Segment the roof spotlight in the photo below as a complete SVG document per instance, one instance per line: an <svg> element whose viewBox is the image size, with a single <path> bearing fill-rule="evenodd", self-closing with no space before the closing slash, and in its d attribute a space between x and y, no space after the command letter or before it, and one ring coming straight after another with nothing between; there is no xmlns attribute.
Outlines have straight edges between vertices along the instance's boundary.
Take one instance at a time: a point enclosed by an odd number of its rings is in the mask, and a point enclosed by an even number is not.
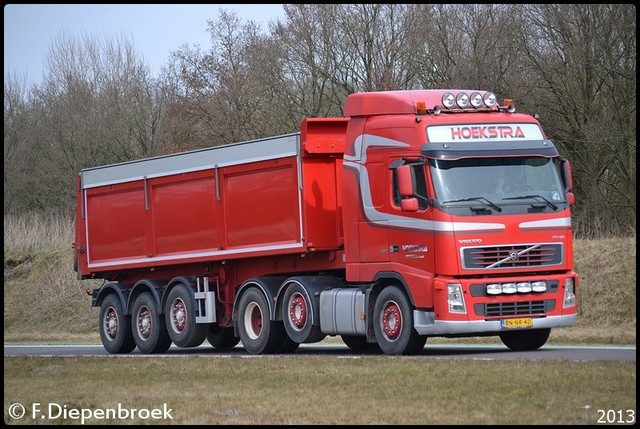
<svg viewBox="0 0 640 429"><path fill-rule="evenodd" d="M466 108L469 102L469 97L466 93L462 92L456 95L456 101L457 105L461 108Z"/></svg>
<svg viewBox="0 0 640 429"><path fill-rule="evenodd" d="M483 100L482 95L478 92L473 92L469 98L469 99L471 106L475 108L479 108L482 104Z"/></svg>
<svg viewBox="0 0 640 429"><path fill-rule="evenodd" d="M497 100L495 94L491 92L486 92L483 97L483 100L485 105L490 108L494 106L496 104Z"/></svg>
<svg viewBox="0 0 640 429"><path fill-rule="evenodd" d="M449 109L454 107L455 103L455 97L450 93L445 93L442 98L442 104L445 108Z"/></svg>

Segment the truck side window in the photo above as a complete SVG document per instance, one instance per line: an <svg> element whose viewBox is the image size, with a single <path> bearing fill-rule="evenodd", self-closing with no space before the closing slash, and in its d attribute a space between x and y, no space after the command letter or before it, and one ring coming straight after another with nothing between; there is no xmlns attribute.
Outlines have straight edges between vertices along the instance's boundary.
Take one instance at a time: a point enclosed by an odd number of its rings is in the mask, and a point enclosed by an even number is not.
<svg viewBox="0 0 640 429"><path fill-rule="evenodd" d="M411 166L416 195L423 197L424 198L418 198L419 204L419 209L422 210L426 209L428 205L427 198L427 190L424 164L416 164ZM397 180L397 172L394 168L393 173L393 201L396 206L400 207L400 202L402 198L399 192L399 188Z"/></svg>

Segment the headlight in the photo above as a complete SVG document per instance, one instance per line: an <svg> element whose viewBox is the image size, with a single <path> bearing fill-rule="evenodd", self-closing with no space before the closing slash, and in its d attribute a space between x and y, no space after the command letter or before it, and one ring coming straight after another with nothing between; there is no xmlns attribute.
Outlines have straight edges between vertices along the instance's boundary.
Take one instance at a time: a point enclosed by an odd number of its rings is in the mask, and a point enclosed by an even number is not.
<svg viewBox="0 0 640 429"><path fill-rule="evenodd" d="M447 284L449 313L457 313L466 314L466 310L462 290L462 286L459 284Z"/></svg>
<svg viewBox="0 0 640 429"><path fill-rule="evenodd" d="M546 283L543 281L534 281L536 282L532 282L532 291L537 292L545 292L546 290Z"/></svg>
<svg viewBox="0 0 640 429"><path fill-rule="evenodd" d="M519 293L526 293L531 292L532 288L531 283L527 282L518 282L516 285L518 294Z"/></svg>
<svg viewBox="0 0 640 429"><path fill-rule="evenodd" d="M576 299L574 287L574 278L567 278L565 288L563 308L567 308L575 306L575 299Z"/></svg>
<svg viewBox="0 0 640 429"><path fill-rule="evenodd" d="M512 294L512 293L516 293L517 289L516 284L514 283L506 283L502 284L502 289L503 293Z"/></svg>
<svg viewBox="0 0 640 429"><path fill-rule="evenodd" d="M502 293L502 288L501 284L497 283L495 284L488 284L486 287L486 293L489 295L497 295Z"/></svg>

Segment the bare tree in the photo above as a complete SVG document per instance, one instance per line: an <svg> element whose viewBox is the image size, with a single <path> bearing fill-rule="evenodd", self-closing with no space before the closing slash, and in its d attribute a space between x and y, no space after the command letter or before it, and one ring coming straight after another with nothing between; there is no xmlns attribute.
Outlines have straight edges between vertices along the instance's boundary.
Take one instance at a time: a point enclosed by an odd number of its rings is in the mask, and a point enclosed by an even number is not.
<svg viewBox="0 0 640 429"><path fill-rule="evenodd" d="M3 171L4 193L4 206L5 212L21 209L20 195L17 191L24 177L21 173L20 158L25 156L24 151L29 137L30 119L29 111L30 107L28 96L26 78L13 74L4 81L4 154Z"/></svg>
<svg viewBox="0 0 640 429"><path fill-rule="evenodd" d="M563 151L573 161L576 183L578 228L588 234L589 224L596 224L610 232L635 230L636 206L635 150L636 146L635 94L636 90L636 26L635 5L530 5L523 7L522 18L524 22L519 38L521 50L526 53L528 66L538 77L538 108L543 112L548 132L557 140Z"/></svg>
<svg viewBox="0 0 640 429"><path fill-rule="evenodd" d="M183 45L174 55L159 79L152 79L131 42L122 38L109 39L60 37L50 51L44 84L28 91L18 81L5 81L5 207L39 209L71 206L75 197L73 183L80 168L298 131L303 117L341 117L346 96L357 91L429 88L467 88L492 90L501 98L514 98L519 111L539 114L546 132L573 163L576 199L574 228L582 235L619 235L635 233L636 207L636 14L634 5L482 4L283 4L285 16L263 29L253 21L243 23L235 14L220 10L217 19L206 21L212 44L206 47Z"/></svg>
<svg viewBox="0 0 640 429"><path fill-rule="evenodd" d="M420 57L425 44L422 16L420 12L424 6L419 4L349 4L340 6L337 21L340 40L335 40L339 55L336 59L338 75L343 75L343 80L351 87L351 91L373 91L406 89L412 87L419 72L419 64L415 59Z"/></svg>
<svg viewBox="0 0 640 429"><path fill-rule="evenodd" d="M61 207L72 208L75 197L75 177L82 168L151 156L161 151L160 131L163 105L163 97L149 78L147 69L131 44L126 38L102 39L86 36L79 38L63 34L50 47L43 84L32 91L35 123L31 131L30 152L37 155L30 162L32 172L29 178L34 206L38 208Z"/></svg>
<svg viewBox="0 0 640 429"><path fill-rule="evenodd" d="M265 113L273 109L269 88L264 85L260 73L263 68L260 54L266 47L265 36L255 22L241 23L236 14L228 13L221 9L219 19L214 21L208 20L208 31L211 36L212 47L204 52L198 46L191 48L184 44L179 51L173 52L170 70L171 79L175 83L170 104L172 130L193 141L186 146L193 147L212 146L267 136L278 128L264 121ZM191 130L187 131L183 124L187 124Z"/></svg>
<svg viewBox="0 0 640 429"><path fill-rule="evenodd" d="M339 6L331 4L290 4L283 7L288 20L277 25L272 34L279 48L277 52L280 68L278 72L279 86L275 88L277 96L281 99L295 122L299 123L302 118L307 117L331 116L340 114L342 101L345 95L344 89L336 86L334 50L336 50L337 30L335 21Z"/></svg>

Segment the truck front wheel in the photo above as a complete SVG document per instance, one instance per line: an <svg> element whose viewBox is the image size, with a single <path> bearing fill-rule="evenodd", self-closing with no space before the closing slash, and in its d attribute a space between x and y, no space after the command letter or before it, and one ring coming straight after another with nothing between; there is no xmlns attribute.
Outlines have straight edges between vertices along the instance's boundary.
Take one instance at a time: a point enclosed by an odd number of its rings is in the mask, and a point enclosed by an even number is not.
<svg viewBox="0 0 640 429"><path fill-rule="evenodd" d="M524 330L500 332L499 336L504 345L505 345L510 349L516 351L525 351L538 349L545 344L549 337L551 329L547 327L547 329Z"/></svg>
<svg viewBox="0 0 640 429"><path fill-rule="evenodd" d="M208 328L207 324L196 324L196 317L194 300L184 284L179 284L171 289L168 296L165 307L165 312L166 324L169 335L174 344L183 348L200 346L204 341L207 335Z"/></svg>
<svg viewBox="0 0 640 429"><path fill-rule="evenodd" d="M99 330L102 343L104 347L109 353L116 354L121 354L128 353L135 349L136 345L131 330L131 316L124 314L120 299L114 294L110 294L104 298L100 307L99 320Z"/></svg>
<svg viewBox="0 0 640 429"><path fill-rule="evenodd" d="M171 340L167 331L164 318L158 314L158 308L155 300L151 294L147 292L143 292L135 299L132 314L132 329L134 341L141 352L147 354L162 353L168 350L171 345Z"/></svg>
<svg viewBox="0 0 640 429"><path fill-rule="evenodd" d="M262 292L255 288L251 288L242 294L238 303L237 322L237 330L242 344L246 351L252 354L269 354L287 352L285 345L287 343L288 337L282 322L278 321L271 321L269 315L269 306L266 298Z"/></svg>
<svg viewBox="0 0 640 429"><path fill-rule="evenodd" d="M408 355L415 354L422 350L426 342L426 336L420 336L413 326L413 312L409 301L405 294L398 287L390 286L383 289L376 300L374 308L374 331L377 342L383 352L390 355Z"/></svg>

